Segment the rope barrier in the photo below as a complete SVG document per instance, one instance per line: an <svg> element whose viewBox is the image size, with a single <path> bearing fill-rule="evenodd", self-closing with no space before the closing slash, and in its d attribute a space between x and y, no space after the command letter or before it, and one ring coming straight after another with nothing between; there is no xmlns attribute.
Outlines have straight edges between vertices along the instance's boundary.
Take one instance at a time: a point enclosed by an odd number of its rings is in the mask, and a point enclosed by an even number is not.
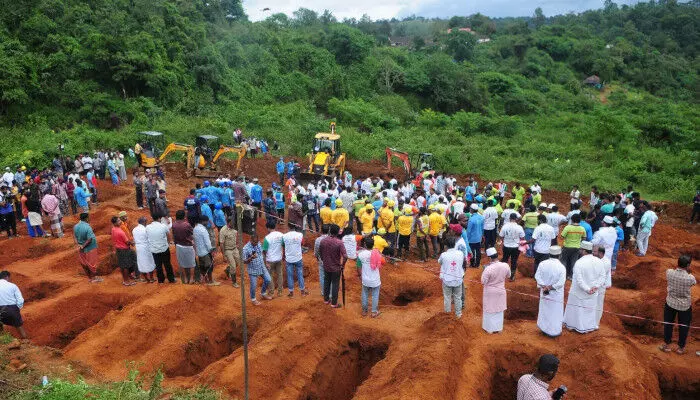
<svg viewBox="0 0 700 400"><path fill-rule="evenodd" d="M590 309L601 312L620 317L635 319L659 324L688 327L690 329L700 329L700 326L694 326L681 324L673 322L667 322L640 316L614 312L612 311L600 310L595 307L591 307L574 304L568 304L568 306L573 306L581 308ZM521 292L515 290L494 285L484 285L479 281L466 278L466 272L463 280L483 286L488 286L503 289L506 291L526 297L534 298L541 300L559 303L567 306L566 302L546 298L542 298L538 295ZM432 267L419 264L391 256L383 256L387 259L397 262L401 262L402 265L411 265L439 275L439 271L431 270ZM261 209L257 209L257 212L266 216L266 218L270 217L283 222L284 218L268 213ZM307 231L319 235L322 233L308 227ZM446 274L456 278L462 278L457 275ZM357 247L359 249L370 250L362 247ZM308 222L305 218L303 222Z"/></svg>

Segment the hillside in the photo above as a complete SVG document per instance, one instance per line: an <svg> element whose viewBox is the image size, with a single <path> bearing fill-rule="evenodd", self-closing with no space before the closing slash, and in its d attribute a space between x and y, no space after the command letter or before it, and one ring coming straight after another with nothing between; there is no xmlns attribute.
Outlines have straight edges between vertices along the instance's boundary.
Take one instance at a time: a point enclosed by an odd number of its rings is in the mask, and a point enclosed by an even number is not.
<svg viewBox="0 0 700 400"><path fill-rule="evenodd" d="M620 7L609 1L604 9L575 15L547 17L537 10L532 17L493 20L481 15L458 16L448 20L427 20L413 17L402 21L336 20L332 14L300 9L291 16L276 14L261 22L249 23L238 0L210 1L142 0L38 0L5 2L0 19L0 134L9 139L0 148L0 162L6 165L46 163L62 142L70 154L99 147L132 147L136 131L151 129L164 131L170 140L191 141L194 135L207 132L229 139L232 128L243 127L244 134L278 141L283 153L306 154L312 135L336 119L348 156L363 160L380 158L386 145L410 151L433 151L441 168L457 173L477 173L486 178L540 180L544 185L563 190L574 184L616 191L630 183L650 197L688 202L700 181L698 170L700 127L698 57L700 15L698 2L661 1ZM599 90L582 84L584 79L596 74L608 88L602 103Z"/></svg>

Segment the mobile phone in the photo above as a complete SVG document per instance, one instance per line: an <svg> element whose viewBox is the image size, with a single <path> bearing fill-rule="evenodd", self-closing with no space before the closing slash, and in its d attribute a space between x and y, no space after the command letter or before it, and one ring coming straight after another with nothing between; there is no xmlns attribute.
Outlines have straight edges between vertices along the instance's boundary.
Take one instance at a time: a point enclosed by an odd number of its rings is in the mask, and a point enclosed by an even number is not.
<svg viewBox="0 0 700 400"><path fill-rule="evenodd" d="M568 390L566 386L565 385L561 385L552 395L552 399L555 400L561 400L565 393L566 394Z"/></svg>

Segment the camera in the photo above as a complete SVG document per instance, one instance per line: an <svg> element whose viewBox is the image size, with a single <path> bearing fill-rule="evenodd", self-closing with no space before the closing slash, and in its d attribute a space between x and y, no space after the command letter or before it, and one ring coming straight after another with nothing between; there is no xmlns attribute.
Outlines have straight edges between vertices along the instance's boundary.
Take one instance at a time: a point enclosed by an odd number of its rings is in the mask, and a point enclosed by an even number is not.
<svg viewBox="0 0 700 400"><path fill-rule="evenodd" d="M566 386L562 385L552 394L552 399L555 400L561 400L565 393L566 394L568 390Z"/></svg>

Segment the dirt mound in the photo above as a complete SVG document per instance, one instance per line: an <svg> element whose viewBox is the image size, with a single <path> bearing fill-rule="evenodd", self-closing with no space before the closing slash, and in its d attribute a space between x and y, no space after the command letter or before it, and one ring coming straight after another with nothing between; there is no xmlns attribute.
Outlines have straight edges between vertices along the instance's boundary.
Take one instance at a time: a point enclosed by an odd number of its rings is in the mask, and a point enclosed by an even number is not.
<svg viewBox="0 0 700 400"><path fill-rule="evenodd" d="M493 399L514 398L518 377L533 370L541 353L554 353L563 361L551 388L565 383L569 388L568 399L587 399L600 397L646 399L697 399L700 382L700 369L692 357L658 352L663 328L658 322L605 313L600 331L585 336L566 331L555 340L541 335L535 324L539 299L514 293L537 294L531 259L520 257L516 282L508 282L508 307L503 334L487 335L481 328L482 286L478 283L482 269L467 269L466 307L461 321L443 312L442 290L437 263L414 264L415 259L383 266L378 318L360 317L361 284L353 263L345 266L345 309L333 309L323 304L318 292L318 268L311 252L303 255L306 285L311 296L287 298L286 293L257 307L249 306L247 318L251 398L318 399L432 398L439 399ZM219 287L143 284L125 288L115 267L110 242L111 216L125 209L132 224L149 210L137 210L131 185L114 186L106 182L100 185L100 203L91 215L91 223L98 238L102 284L89 284L81 271L71 233L59 240L21 238L1 242L0 261L11 273L27 299L23 314L33 343L64 349L60 360L78 362L97 379L122 379L130 363L145 373L161 368L166 376L165 385L185 387L209 385L236 399L243 396L243 368L241 292L227 281ZM662 320L666 293L665 270L674 267L680 252L700 256L698 231L679 219L689 208L669 203L653 233L648 256L641 259L628 252L621 253L613 287L606 292L605 310L657 320ZM182 164L167 165L168 198L173 213L197 179L185 179ZM260 178L266 188L275 179L275 159L243 159L242 173ZM354 176L384 173L382 161L367 163L350 161L348 165ZM544 191L545 200L566 206L569 194ZM217 252L214 275L223 280L224 258ZM698 350L699 331L692 330L688 348L692 352ZM700 321L700 301L695 297L693 321ZM234 174L232 162L222 162L222 174ZM72 215L64 221L69 229L77 220ZM261 219L257 226L260 233L267 233ZM459 175L461 183L469 176Z"/></svg>

